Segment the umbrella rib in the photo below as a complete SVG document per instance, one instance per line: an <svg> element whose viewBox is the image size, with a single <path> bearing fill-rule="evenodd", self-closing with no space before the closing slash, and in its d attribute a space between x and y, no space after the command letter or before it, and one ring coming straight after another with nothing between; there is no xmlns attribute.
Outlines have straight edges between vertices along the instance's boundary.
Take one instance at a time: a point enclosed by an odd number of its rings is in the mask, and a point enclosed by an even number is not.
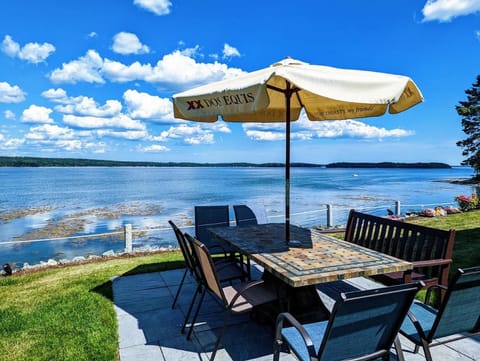
<svg viewBox="0 0 480 361"><path fill-rule="evenodd" d="M295 93L298 101L302 109L303 107L304 109L304 105L299 94L299 92L301 89L302 88L294 87L293 87L289 89L284 89L271 85L268 84L265 86L269 89L286 94L287 94L287 92L291 94Z"/></svg>
<svg viewBox="0 0 480 361"><path fill-rule="evenodd" d="M297 98L298 96L298 91L302 89L295 87L288 89L284 89L268 84L265 86L269 89L273 89L272 90L280 92L285 94L287 91L291 93L297 93Z"/></svg>

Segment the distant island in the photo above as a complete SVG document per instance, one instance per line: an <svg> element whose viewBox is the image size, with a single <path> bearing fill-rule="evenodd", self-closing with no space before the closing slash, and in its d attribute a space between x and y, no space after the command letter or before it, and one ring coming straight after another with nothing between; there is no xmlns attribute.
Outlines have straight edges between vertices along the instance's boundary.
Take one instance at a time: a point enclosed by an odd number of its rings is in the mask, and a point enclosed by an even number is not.
<svg viewBox="0 0 480 361"><path fill-rule="evenodd" d="M89 159L71 158L53 158L31 157L0 157L0 167L284 167L284 163L254 163L242 162L220 163L205 163L183 162L155 162L133 161L118 161ZM449 164L441 163L401 163L389 162L369 163L361 162L357 163L351 162L341 162L326 164L320 164L293 162L290 167L305 167L336 168L420 168L424 169L439 168L451 168Z"/></svg>
<svg viewBox="0 0 480 361"><path fill-rule="evenodd" d="M348 162L338 162L336 163L331 163L326 165L327 168L408 168L431 169L442 169L451 168L449 164L434 162L424 163L420 162L414 163L406 163L384 162L374 163L366 162L368 163L362 162L358 163Z"/></svg>
<svg viewBox="0 0 480 361"><path fill-rule="evenodd" d="M254 163L240 162L218 163L173 162L158 162L136 161L122 161L102 160L90 159L68 158L53 158L31 157L0 157L0 167L284 167L284 163ZM291 167L325 167L325 165L306 163L292 163Z"/></svg>

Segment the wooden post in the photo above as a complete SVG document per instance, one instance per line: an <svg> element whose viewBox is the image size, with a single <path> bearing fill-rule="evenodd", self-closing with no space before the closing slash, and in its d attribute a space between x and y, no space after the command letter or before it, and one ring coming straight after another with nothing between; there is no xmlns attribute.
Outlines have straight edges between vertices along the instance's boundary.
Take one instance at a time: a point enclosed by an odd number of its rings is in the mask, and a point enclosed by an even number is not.
<svg viewBox="0 0 480 361"><path fill-rule="evenodd" d="M132 240L132 225L130 224L125 224L124 229L125 250L125 252L131 253L133 249Z"/></svg>
<svg viewBox="0 0 480 361"><path fill-rule="evenodd" d="M327 228L333 228L333 208L331 204L327 204Z"/></svg>

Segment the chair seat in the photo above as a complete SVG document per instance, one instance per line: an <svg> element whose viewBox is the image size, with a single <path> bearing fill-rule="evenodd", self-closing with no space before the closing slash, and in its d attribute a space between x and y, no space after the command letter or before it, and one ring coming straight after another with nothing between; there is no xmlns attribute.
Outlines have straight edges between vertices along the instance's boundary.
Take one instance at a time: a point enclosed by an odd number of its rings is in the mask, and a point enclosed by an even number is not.
<svg viewBox="0 0 480 361"><path fill-rule="evenodd" d="M305 346L305 342L301 335L295 327L287 327L282 329L282 335L284 339L288 340L290 348L291 348L301 361L309 361L310 357ZM307 324L303 324L304 328L310 336L312 340L315 350L315 354L317 354L328 324L328 321L323 321Z"/></svg>
<svg viewBox="0 0 480 361"><path fill-rule="evenodd" d="M410 311L413 315L417 321L419 321L425 334L428 335L432 328L434 322L437 315L437 311L431 307L420 302L416 301L411 305ZM421 343L421 340L416 329L411 321L407 317L402 324L401 329L404 336L417 343Z"/></svg>
<svg viewBox="0 0 480 361"><path fill-rule="evenodd" d="M275 291L271 289L266 287L262 284L248 289L236 300L234 306L230 309L234 313L240 313L247 312L253 309L253 307L267 303L277 300L277 295ZM245 285L245 283L233 284L235 285L223 287L223 291L228 303L230 304L234 298Z"/></svg>

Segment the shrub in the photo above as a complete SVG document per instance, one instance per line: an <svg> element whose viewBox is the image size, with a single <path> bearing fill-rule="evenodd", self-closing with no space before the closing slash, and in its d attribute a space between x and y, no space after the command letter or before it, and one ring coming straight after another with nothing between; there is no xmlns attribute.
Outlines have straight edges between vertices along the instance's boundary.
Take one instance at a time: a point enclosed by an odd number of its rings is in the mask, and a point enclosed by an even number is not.
<svg viewBox="0 0 480 361"><path fill-rule="evenodd" d="M478 208L479 204L478 196L475 193L471 195L473 196L459 195L455 198L459 206L462 211L467 211Z"/></svg>

